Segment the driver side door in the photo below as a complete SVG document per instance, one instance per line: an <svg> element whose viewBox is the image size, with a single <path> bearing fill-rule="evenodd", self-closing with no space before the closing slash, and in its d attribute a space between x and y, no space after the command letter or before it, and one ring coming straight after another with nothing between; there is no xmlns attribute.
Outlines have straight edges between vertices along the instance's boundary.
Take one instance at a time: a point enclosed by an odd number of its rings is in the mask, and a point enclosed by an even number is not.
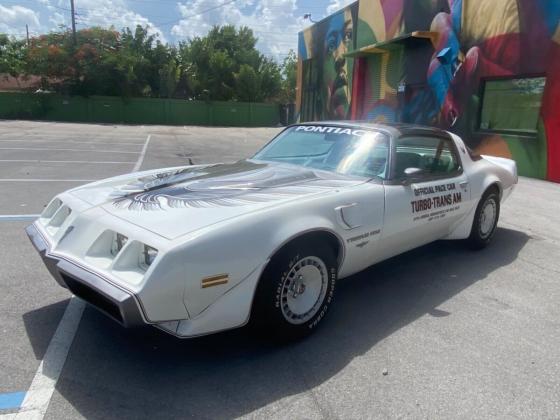
<svg viewBox="0 0 560 420"><path fill-rule="evenodd" d="M392 178L385 183L385 223L383 231L384 252L383 259L445 237L456 223L467 213L470 196L470 189L467 177L464 172L458 151L451 137L429 135L417 135L397 137L393 149ZM407 176L404 171L408 169L417 173Z"/></svg>

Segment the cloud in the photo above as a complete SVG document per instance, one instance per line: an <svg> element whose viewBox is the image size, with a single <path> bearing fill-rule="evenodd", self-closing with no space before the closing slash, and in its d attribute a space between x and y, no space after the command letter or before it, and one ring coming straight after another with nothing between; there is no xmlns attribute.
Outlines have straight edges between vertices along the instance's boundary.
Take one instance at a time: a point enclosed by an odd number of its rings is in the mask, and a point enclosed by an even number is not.
<svg viewBox="0 0 560 420"><path fill-rule="evenodd" d="M51 15L49 17L49 21L53 26L53 30L57 30L58 29L62 26L67 26L68 24L69 18L57 11L53 11Z"/></svg>
<svg viewBox="0 0 560 420"><path fill-rule="evenodd" d="M215 25L233 24L238 27L247 26L251 28L259 40L257 47L263 53L281 60L291 49L297 50L297 34L306 24L301 16L298 17L296 0L242 0L224 5L224 0L190 0L176 4L182 18L176 22L171 23L171 34L178 38L190 38L204 35Z"/></svg>
<svg viewBox="0 0 560 420"><path fill-rule="evenodd" d="M30 30L37 29L40 27L39 14L36 12L26 7L18 5L7 7L0 5L0 32L17 35L21 35L25 33L25 24L29 25Z"/></svg>
<svg viewBox="0 0 560 420"><path fill-rule="evenodd" d="M354 0L330 0L330 1L327 7L327 14L329 15L356 1Z"/></svg>
<svg viewBox="0 0 560 420"><path fill-rule="evenodd" d="M89 26L100 26L106 28L113 26L118 30L128 27L133 29L138 25L148 28L148 33L157 35L162 42L167 42L163 32L149 19L127 8L123 0L76 0L76 10L78 14L78 28Z"/></svg>
<svg viewBox="0 0 560 420"><path fill-rule="evenodd" d="M303 19L303 13L314 12L315 20L327 14L327 9L337 9L351 2L351 0L319 0L311 6L298 9L298 4L302 0L234 0L187 0L147 0L75 0L76 5L78 30L90 26L113 27L118 30L127 27L133 29L136 25L147 26L150 33L158 35L160 40L165 42L169 39L175 41L204 35L215 25L231 24L250 27L258 39L257 48L266 55L282 60L291 49L297 50L297 33L311 24ZM25 37L25 23L29 24L31 34L37 34L59 29L60 25L70 26L69 0L32 0L37 3L31 9L20 5L8 7L0 5L0 32L7 32L21 37Z"/></svg>

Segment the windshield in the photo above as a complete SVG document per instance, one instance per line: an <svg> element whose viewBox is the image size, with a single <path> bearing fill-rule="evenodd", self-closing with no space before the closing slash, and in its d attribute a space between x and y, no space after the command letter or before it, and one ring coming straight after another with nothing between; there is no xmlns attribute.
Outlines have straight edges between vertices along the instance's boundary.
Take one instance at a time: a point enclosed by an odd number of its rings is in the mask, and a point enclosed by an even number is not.
<svg viewBox="0 0 560 420"><path fill-rule="evenodd" d="M373 130L331 126L302 125L287 129L255 155L254 159L289 163L311 168L335 172L340 174L371 178L385 178L387 169L389 140L386 135L378 131Z"/></svg>

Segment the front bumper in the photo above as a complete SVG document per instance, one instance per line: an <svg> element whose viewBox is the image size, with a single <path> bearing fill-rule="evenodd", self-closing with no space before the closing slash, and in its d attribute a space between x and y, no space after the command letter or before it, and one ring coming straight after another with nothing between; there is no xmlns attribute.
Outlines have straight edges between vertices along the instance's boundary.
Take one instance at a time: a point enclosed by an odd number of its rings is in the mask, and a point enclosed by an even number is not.
<svg viewBox="0 0 560 420"><path fill-rule="evenodd" d="M26 228L26 232L34 246L39 253L48 270L58 283L62 286L69 289L73 294L82 299L125 327L133 327L146 324L139 305L134 295L116 286L97 274L67 260L49 254L49 245L37 228L32 224Z"/></svg>

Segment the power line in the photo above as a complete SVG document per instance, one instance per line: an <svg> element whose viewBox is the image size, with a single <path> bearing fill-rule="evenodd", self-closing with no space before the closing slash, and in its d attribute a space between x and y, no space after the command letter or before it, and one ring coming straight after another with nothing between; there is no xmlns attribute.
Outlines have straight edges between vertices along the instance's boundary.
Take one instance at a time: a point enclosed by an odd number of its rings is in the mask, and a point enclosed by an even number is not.
<svg viewBox="0 0 560 420"><path fill-rule="evenodd" d="M198 13L187 16L184 16L178 19L172 20L172 21L156 23L155 24L159 26L165 26L179 22L182 20L187 19L194 17L196 17L209 12L215 10L233 3L239 0L230 0L216 6L206 9Z"/></svg>
<svg viewBox="0 0 560 420"><path fill-rule="evenodd" d="M0 22L0 25L5 25L14 29L19 29L17 30L23 29L19 26L18 26L11 24L7 22ZM15 33L13 32L7 35L14 35L25 36L26 34L26 32L21 32ZM34 31L30 31L30 33L37 33L38 35L38 32Z"/></svg>
<svg viewBox="0 0 560 420"><path fill-rule="evenodd" d="M47 8L50 7L56 8L57 9L69 12L71 12L71 9L61 7L52 5L48 5Z"/></svg>

